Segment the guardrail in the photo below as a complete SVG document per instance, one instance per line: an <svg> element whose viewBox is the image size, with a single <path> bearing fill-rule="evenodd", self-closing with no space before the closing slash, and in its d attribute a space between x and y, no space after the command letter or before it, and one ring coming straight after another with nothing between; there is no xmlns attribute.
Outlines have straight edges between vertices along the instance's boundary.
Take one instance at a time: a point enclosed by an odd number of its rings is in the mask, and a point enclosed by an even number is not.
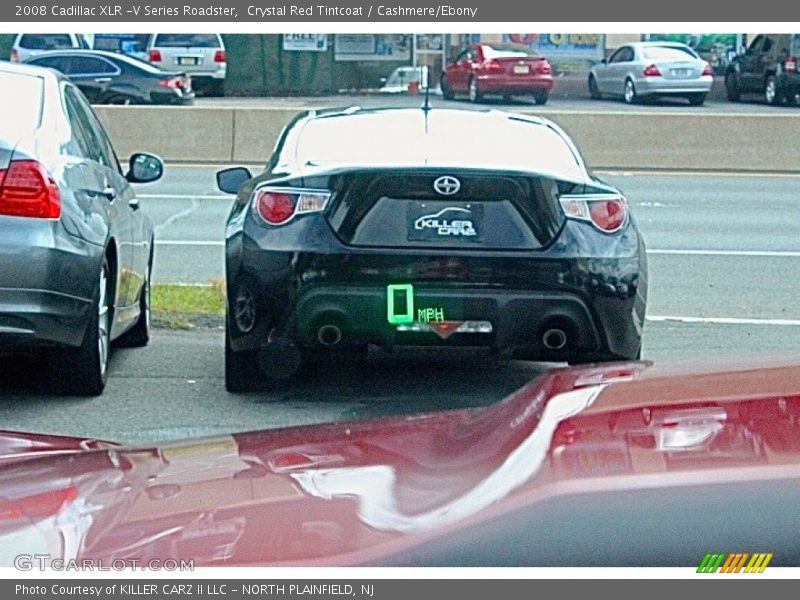
<svg viewBox="0 0 800 600"><path fill-rule="evenodd" d="M559 111L545 114L574 137L590 165L595 168L640 170L675 169L695 170L800 172L800 118L792 114L759 115L621 111L617 112ZM301 109L297 108L161 107L99 106L96 110L109 132L120 156L125 157L136 151L153 151L169 161L215 163L265 163L284 124Z"/></svg>

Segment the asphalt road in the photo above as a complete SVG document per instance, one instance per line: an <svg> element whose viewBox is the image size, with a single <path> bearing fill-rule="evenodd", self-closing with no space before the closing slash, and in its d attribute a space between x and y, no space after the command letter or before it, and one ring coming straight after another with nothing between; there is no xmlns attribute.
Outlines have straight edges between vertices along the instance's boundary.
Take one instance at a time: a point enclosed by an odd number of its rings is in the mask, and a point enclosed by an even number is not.
<svg viewBox="0 0 800 600"><path fill-rule="evenodd" d="M621 99L607 98L600 100L590 100L587 92L585 98L551 98L546 105L537 106L530 97L517 97L506 103L501 97L489 96L474 107L544 114L555 111L613 111L636 112L667 112L713 114L725 113L742 114L800 114L800 106L768 106L757 96L735 103L717 99L708 99L703 106L693 107L683 98L665 98L634 105L627 105ZM419 106L423 100L422 95L394 94L381 94L367 95L245 97L198 98L194 104L203 107L286 107L309 108L360 106L366 108L408 106ZM464 96L448 101L437 95L430 95L430 101L434 107L468 108L472 106Z"/></svg>
<svg viewBox="0 0 800 600"><path fill-rule="evenodd" d="M110 382L104 396L93 399L59 398L42 380L38 364L18 361L0 363L0 428L92 436L135 443L171 438L484 404L495 402L549 366L520 362L497 366L475 355L439 355L402 357L398 362L376 354L364 362L320 366L281 388L244 395L227 395L223 385L222 331L211 329L191 331L158 330L150 347L138 350L118 350L112 357ZM800 348L800 239L796 234L800 204L800 178L682 174L663 175L613 173L602 176L625 190L648 244L651 287L642 358L656 360L689 360L779 353ZM222 234L230 201L214 190L212 168L170 166L163 181L139 188L143 208L157 225L158 241L155 280L203 283L222 274Z"/></svg>

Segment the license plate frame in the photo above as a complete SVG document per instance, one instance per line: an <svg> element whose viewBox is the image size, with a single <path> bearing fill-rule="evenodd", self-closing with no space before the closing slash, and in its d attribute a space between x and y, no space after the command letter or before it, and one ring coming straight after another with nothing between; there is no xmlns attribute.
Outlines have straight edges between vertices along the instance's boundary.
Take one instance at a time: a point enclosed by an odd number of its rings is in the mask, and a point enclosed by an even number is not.
<svg viewBox="0 0 800 600"><path fill-rule="evenodd" d="M196 57L187 57L183 56L181 57L177 57L176 62L179 66L195 66L199 64L199 59Z"/></svg>
<svg viewBox="0 0 800 600"><path fill-rule="evenodd" d="M514 65L513 68L513 73L516 75L526 75L530 74L530 66L528 65Z"/></svg>
<svg viewBox="0 0 800 600"><path fill-rule="evenodd" d="M432 201L428 202L410 201L407 205L406 213L407 217L407 240L412 242L453 243L480 243L483 238L483 204L472 202L452 202Z"/></svg>

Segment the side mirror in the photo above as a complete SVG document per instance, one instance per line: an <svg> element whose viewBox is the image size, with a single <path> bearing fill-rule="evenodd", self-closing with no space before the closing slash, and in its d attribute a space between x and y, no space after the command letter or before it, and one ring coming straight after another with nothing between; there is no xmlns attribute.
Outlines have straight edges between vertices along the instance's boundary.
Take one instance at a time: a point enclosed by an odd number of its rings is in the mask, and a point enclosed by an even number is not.
<svg viewBox="0 0 800 600"><path fill-rule="evenodd" d="M382 77L381 76L380 81L382 85L386 85L388 79L386 77Z"/></svg>
<svg viewBox="0 0 800 600"><path fill-rule="evenodd" d="M157 156L146 153L135 153L130 157L129 164L129 170L126 176L127 180L132 183L147 183L155 181L162 177L164 169L164 165L162 159Z"/></svg>
<svg viewBox="0 0 800 600"><path fill-rule="evenodd" d="M252 174L247 168L239 167L235 167L216 172L216 176L217 186L222 192L230 194L237 194L241 186L250 179L252 178Z"/></svg>
<svg viewBox="0 0 800 600"><path fill-rule="evenodd" d="M606 58L602 58L600 61L601 64L608 64L608 59Z"/></svg>

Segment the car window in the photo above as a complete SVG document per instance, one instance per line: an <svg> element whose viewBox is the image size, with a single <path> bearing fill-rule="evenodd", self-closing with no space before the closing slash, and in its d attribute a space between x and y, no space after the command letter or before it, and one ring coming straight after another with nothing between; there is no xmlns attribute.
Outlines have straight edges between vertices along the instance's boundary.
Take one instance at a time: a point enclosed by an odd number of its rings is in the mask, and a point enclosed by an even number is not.
<svg viewBox="0 0 800 600"><path fill-rule="evenodd" d="M764 36L764 38L762 52L770 52L772 49L774 45L774 39L768 36Z"/></svg>
<svg viewBox="0 0 800 600"><path fill-rule="evenodd" d="M473 61L479 58L479 53L478 49L473 47L468 50L467 56L467 60L472 61Z"/></svg>
<svg viewBox="0 0 800 600"><path fill-rule="evenodd" d="M77 56L73 56L70 66L69 74L74 75L114 74L119 70L108 61L97 57Z"/></svg>
<svg viewBox="0 0 800 600"><path fill-rule="evenodd" d="M0 71L0 90L14 89L14 94L3 94L2 107L0 111L0 138L17 138L21 134L27 133L39 127L41 121L43 82L41 77L36 76L16 74Z"/></svg>
<svg viewBox="0 0 800 600"><path fill-rule="evenodd" d="M20 37L19 47L30 50L48 50L70 48L74 47L73 41L69 34L25 34Z"/></svg>
<svg viewBox="0 0 800 600"><path fill-rule="evenodd" d="M652 46L643 48L642 53L643 57L650 60L667 61L680 61L687 60L687 58L695 59L699 57L694 51L687 47Z"/></svg>
<svg viewBox="0 0 800 600"><path fill-rule="evenodd" d="M526 46L514 45L484 45L483 48L484 54L484 58L488 60L506 58L522 58L537 57L541 55Z"/></svg>
<svg viewBox="0 0 800 600"><path fill-rule="evenodd" d="M632 60L633 56L632 50L628 47L622 47L613 54L609 60L609 63L613 63L626 62Z"/></svg>
<svg viewBox="0 0 800 600"><path fill-rule="evenodd" d="M54 69L63 73L68 74L69 70L70 56L43 56L35 58L29 61L28 62L37 66Z"/></svg>
<svg viewBox="0 0 800 600"><path fill-rule="evenodd" d="M219 38L216 34L157 34L153 46L158 47L203 47L214 48L222 46Z"/></svg>
<svg viewBox="0 0 800 600"><path fill-rule="evenodd" d="M98 158L93 150L91 137L86 130L81 116L81 112L76 102L76 95L71 88L66 88L64 95L64 104L65 112L71 127L73 139L77 146L77 152L81 157L93 160L98 160Z"/></svg>
<svg viewBox="0 0 800 600"><path fill-rule="evenodd" d="M796 55L800 54L800 34L793 34L792 41L791 54Z"/></svg>
<svg viewBox="0 0 800 600"><path fill-rule="evenodd" d="M86 100L73 87L67 86L66 95L70 100L77 119L89 144L88 150L90 158L103 165L113 169L121 173L121 169L115 153L102 126L95 116Z"/></svg>
<svg viewBox="0 0 800 600"><path fill-rule="evenodd" d="M764 35L757 35L754 39L748 48L749 51L754 52L759 52L763 43L764 39Z"/></svg>

